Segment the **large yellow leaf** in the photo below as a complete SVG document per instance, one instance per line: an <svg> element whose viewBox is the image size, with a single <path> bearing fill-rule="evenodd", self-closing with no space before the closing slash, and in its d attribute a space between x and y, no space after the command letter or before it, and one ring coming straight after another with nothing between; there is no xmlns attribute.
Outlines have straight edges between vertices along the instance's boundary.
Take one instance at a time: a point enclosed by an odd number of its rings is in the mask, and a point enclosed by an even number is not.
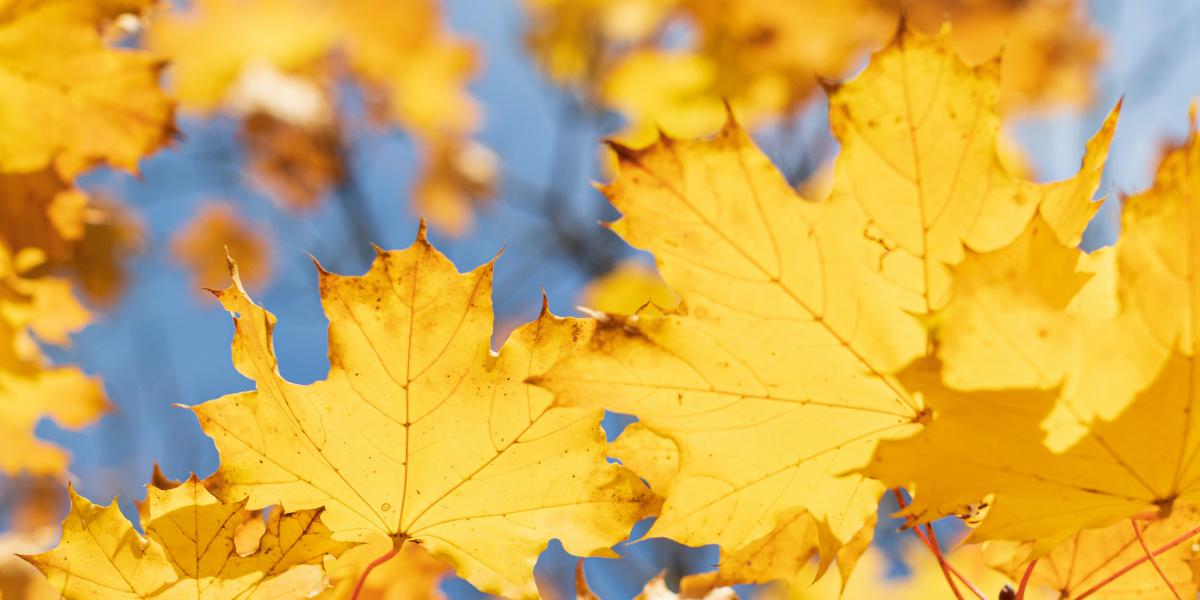
<svg viewBox="0 0 1200 600"><path fill-rule="evenodd" d="M994 250L1012 242L1037 210L1064 244L1076 245L1098 204L1089 203L1098 185L1116 123L1116 109L1089 145L1080 174L1064 182L1039 185L1009 174L996 149L1000 121L996 108L999 58L972 68L954 53L948 26L933 38L903 28L888 47L875 54L865 72L830 92L830 117L832 128L842 147L836 166L833 194L856 199L880 233L881 242L895 248L879 265L897 284L919 296L914 309L928 311L945 305L951 289L948 267L963 261L965 246L978 251Z"/></svg>
<svg viewBox="0 0 1200 600"><path fill-rule="evenodd" d="M240 526L260 516L244 509L244 502L222 504L194 477L169 491L148 487L148 519L142 522L147 537L140 536L114 503L101 508L70 490L71 510L63 524L63 538L58 547L45 553L23 557L42 572L66 599L188 598L209 600L257 598L266 599L305 598L323 587L324 571L320 564L326 555L338 555L354 544L332 541L328 528L320 521L321 510L308 510L287 514L278 511L269 521L254 553L238 554L234 540Z"/></svg>
<svg viewBox="0 0 1200 600"><path fill-rule="evenodd" d="M544 309L539 319L516 330L498 356L490 354L492 263L463 275L425 240L423 227L416 243L404 251L381 252L366 276L340 276L320 270L321 295L330 324L330 372L325 380L298 386L279 377L271 339L274 317L250 301L238 281L217 295L235 317L234 365L257 384L257 391L227 396L194 408L204 429L216 442L223 462L212 481L218 493L231 498L247 498L253 508L280 502L288 508L326 506L329 526L344 539L390 536L397 545L411 539L457 567L458 573L485 591L515 596L535 594L531 568L552 537L576 555L604 554L607 547L623 538L632 524L657 506L655 498L631 472L606 462L600 410L553 407L551 395L523 383L526 377L545 368L588 341L589 322L557 318Z"/></svg>
<svg viewBox="0 0 1200 600"><path fill-rule="evenodd" d="M809 203L796 196L783 178L732 121L714 140L697 142L662 139L642 151L616 146L620 161L619 177L603 190L625 217L611 227L633 245L655 253L663 279L681 296L687 308L665 317L609 318L600 322L586 352L565 359L536 381L559 395L561 402L609 408L639 416L647 429L676 441L680 454L678 473L666 489L664 509L648 535L669 537L690 545L717 543L730 552L768 534L781 516L805 508L815 519L827 560L873 516L882 486L846 472L863 464L880 438L915 433L924 414L920 405L889 373L925 351L923 331L914 318L902 311L896 293L869 268L879 247L862 235L866 220L854 202Z"/></svg>
<svg viewBox="0 0 1200 600"><path fill-rule="evenodd" d="M1037 290L1039 277L1045 277L1042 298L1017 302L1044 312L1032 321L1010 310L1008 323L991 325L1012 341L1063 327L1073 328L1083 349L1071 363L1072 379L1060 394L1055 382L1066 366L1054 352L1071 353L1069 346L1016 344L998 351L976 353L973 362L1002 359L1007 350L1025 350L1043 372L978 365L978 385L972 385L972 360L946 373L957 388L988 387L995 391L963 392L944 387L938 366L930 362L913 366L904 377L923 392L935 418L926 430L913 439L883 445L866 471L894 485L912 486L916 499L906 512L919 521L950 513L989 494L996 494L990 513L975 534L975 538L1037 539L1042 550L1080 529L1103 526L1149 509L1167 514L1173 506L1186 506L1200 498L1200 435L1194 430L1198 400L1194 323L1198 305L1193 266L1200 251L1193 232L1200 147L1194 135L1185 144L1166 153L1152 189L1127 201L1123 234L1117 246L1119 313L1110 319L1072 319L1071 308L1088 290L1071 283L1071 256L1040 252L1042 274L1023 266L1028 290ZM1024 250L1016 246L980 260L1006 261L1005 254L1019 256ZM1051 391L1003 389L1005 380ZM1057 280L1066 293L1055 300L1050 280Z"/></svg>
<svg viewBox="0 0 1200 600"><path fill-rule="evenodd" d="M138 159L166 142L172 130L172 106L157 84L161 60L145 52L107 47L100 33L104 25L118 15L143 9L145 1L58 0L4 1L0 3L0 128L5 142L0 145L0 171L19 172L39 170L55 161L64 172L73 173L99 160L128 170L136 169Z"/></svg>

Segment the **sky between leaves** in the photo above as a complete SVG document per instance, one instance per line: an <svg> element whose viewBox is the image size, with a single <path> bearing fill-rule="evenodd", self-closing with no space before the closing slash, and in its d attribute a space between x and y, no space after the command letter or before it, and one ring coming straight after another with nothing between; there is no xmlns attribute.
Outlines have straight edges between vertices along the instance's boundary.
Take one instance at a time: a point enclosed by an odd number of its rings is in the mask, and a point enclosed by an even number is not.
<svg viewBox="0 0 1200 600"><path fill-rule="evenodd" d="M306 232L316 260L337 248L400 236L374 217L362 174L364 140L402 130L421 156L410 207L450 240L471 234L476 204L506 185L536 191L477 138L481 114L465 83L480 70L478 49L445 28L439 3L415 1L386 12L371 3L207 0L179 10L140 0L42 1L2 6L0 82L9 92L0 165L5 223L0 227L3 423L13 446L4 461L9 505L53 504L56 487L27 483L68 479L69 455L33 436L39 418L83 428L111 408L100 380L47 355L120 300L129 255L162 253L194 271L195 287L234 282L214 294L234 317L233 366L256 387L192 407L220 455L220 468L204 482L153 479L139 534L120 514L73 492L60 546L28 558L66 597L269 597L344 594L374 547L400 549L400 572L431 583L450 570L483 591L514 597L537 595L533 564L552 538L576 556L609 556L639 518L657 517L647 536L721 548L717 571L683 580L684 593L721 598L731 584L788 581L793 595L829 594L809 582L835 564L843 586L869 554L879 499L888 486L909 489L908 525L965 516L971 543L999 539L982 561L1010 580L1039 558L1036 582L1075 595L1137 553L1131 516L1155 544L1191 529L1197 492L1194 365L1193 241L1197 151L1192 136L1167 149L1151 188L1126 200L1118 244L1089 254L1077 249L1092 216L1122 104L1096 123L1077 170L1052 183L1038 183L1000 126L1007 114L1092 105L1101 43L1072 3L909 10L898 28L894 6L748 3L719 7L689 1L528 2L527 48L550 80L576 93L563 122L621 112L627 123L599 153L606 197L621 215L609 228L631 246L653 254L661 276L618 263L601 228L581 229L558 184L577 164L556 162L540 208L557 244L583 274L614 273L587 290L587 318L563 320L548 309L524 326L494 322L493 260L464 274L420 232L406 250L328 254L329 261L371 262L363 276L337 275L318 263L319 296L329 323L329 374L305 386L281 376L271 316L243 288L272 286L275 244L235 201L211 201L163 248L124 204L74 183L97 169L133 171L161 146L187 147L175 119L224 124L244 150L218 159L276 205L263 217L288 236ZM795 133L824 100L838 151L789 169L761 152L746 128ZM1156 594L1170 586L1194 594L1190 544L1164 554L1162 575L1144 566L1104 593ZM23 511L10 522L14 548L36 552L51 519ZM602 409L636 415L641 421L606 448ZM312 227L336 207L354 243L330 239ZM132 343L170 324L177 310L165 304ZM671 41L681 22L690 27L690 42ZM864 71L849 77L857 60L875 48Z"/></svg>

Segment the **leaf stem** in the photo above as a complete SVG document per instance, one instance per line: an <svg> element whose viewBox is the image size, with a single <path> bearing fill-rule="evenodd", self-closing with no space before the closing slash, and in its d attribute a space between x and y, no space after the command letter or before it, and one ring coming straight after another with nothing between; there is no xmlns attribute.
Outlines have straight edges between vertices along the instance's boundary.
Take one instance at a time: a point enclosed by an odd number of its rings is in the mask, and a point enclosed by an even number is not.
<svg viewBox="0 0 1200 600"><path fill-rule="evenodd" d="M370 573L377 567L385 563L397 555L402 548L407 538L402 538L399 544L393 544L393 548L374 560L366 566L356 582L354 589L349 600L358 600L360 594Z"/></svg>
<svg viewBox="0 0 1200 600"><path fill-rule="evenodd" d="M987 600L986 596L983 595L960 574L953 569L942 554L932 527L928 527L924 532L919 525L913 528L914 533L925 545L935 557L951 590L954 594L957 600L965 600L955 581L955 574L960 579L982 599ZM900 488L893 488L892 493L900 509L904 509L907 505Z"/></svg>
<svg viewBox="0 0 1200 600"><path fill-rule="evenodd" d="M1108 576L1075 598L1075 600L1082 600L1098 591L1116 579L1150 559L1153 556L1157 556L1166 552L1200 533L1200 526L1198 526L1151 552L1147 553L1143 556L1131 562L1124 567Z"/></svg>
<svg viewBox="0 0 1200 600"><path fill-rule="evenodd" d="M1136 537L1145 554L1146 557L1160 577L1177 600L1182 600L1181 596L1167 575L1162 569L1161 565L1155 560L1144 538L1141 527L1136 519L1131 518L1130 522Z"/></svg>
<svg viewBox="0 0 1200 600"><path fill-rule="evenodd" d="M1016 599L1019 600L1024 600L1025 593L1032 574L1037 564L1038 559L1034 559L1027 567L1019 583Z"/></svg>

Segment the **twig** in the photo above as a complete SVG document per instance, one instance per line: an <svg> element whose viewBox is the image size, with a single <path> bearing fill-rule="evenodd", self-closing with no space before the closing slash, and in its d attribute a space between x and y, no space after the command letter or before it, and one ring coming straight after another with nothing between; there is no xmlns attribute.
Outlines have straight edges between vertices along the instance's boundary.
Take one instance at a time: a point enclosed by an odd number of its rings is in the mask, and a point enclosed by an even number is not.
<svg viewBox="0 0 1200 600"><path fill-rule="evenodd" d="M394 544L393 548L370 563L366 566L357 581L351 596L351 600L358 600L360 594L370 573L377 567L385 563L397 555L405 543L406 539L401 539L400 544Z"/></svg>
<svg viewBox="0 0 1200 600"><path fill-rule="evenodd" d="M1032 574L1037 564L1038 560L1034 559L1027 567L1020 581L1017 593L1016 600L1024 600L1025 593Z"/></svg>
<svg viewBox="0 0 1200 600"><path fill-rule="evenodd" d="M1178 545L1190 539L1200 533L1200 527L1196 527L1155 550L1144 555L1128 564L1124 567L1113 573L1075 598L1075 600L1082 600L1098 591L1110 583L1148 560L1153 556L1157 556L1168 551Z"/></svg>
<svg viewBox="0 0 1200 600"><path fill-rule="evenodd" d="M936 542L936 538L930 540L929 533L935 535L931 527L927 529L927 533L923 531L919 525L912 529L934 556L938 563L946 580L955 596L959 600L965 600L956 583L950 567L941 552ZM907 505L899 488L893 488L892 492L900 509L904 509ZM985 596L981 596L983 600L987 600Z"/></svg>
<svg viewBox="0 0 1200 600"><path fill-rule="evenodd" d="M1177 600L1182 600L1181 596L1169 578L1158 563L1154 558L1144 538L1141 527L1136 519L1129 519L1136 537L1145 554L1146 557L1160 577Z"/></svg>

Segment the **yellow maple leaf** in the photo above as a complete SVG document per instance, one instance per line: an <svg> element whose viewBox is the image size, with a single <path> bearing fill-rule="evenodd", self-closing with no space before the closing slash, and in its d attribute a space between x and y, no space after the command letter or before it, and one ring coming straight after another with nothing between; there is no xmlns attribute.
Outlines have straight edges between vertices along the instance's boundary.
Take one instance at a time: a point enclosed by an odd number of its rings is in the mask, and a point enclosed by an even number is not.
<svg viewBox="0 0 1200 600"><path fill-rule="evenodd" d="M172 131L172 105L157 84L161 60L146 52L108 47L100 35L105 23L123 13L142 10L149 2L141 1L117 2L94 0L48 0L39 2L9 2L4 6L5 18L0 24L0 111L0 127L6 141L0 149L0 170L7 172L37 171L53 163L65 174L74 174L97 161L133 171L139 158L164 144Z"/></svg>
<svg viewBox="0 0 1200 600"><path fill-rule="evenodd" d="M950 41L950 29L946 27L933 37L902 28L891 45L875 54L865 72L830 91L830 124L842 147L836 163L833 194L854 198L870 217L882 243L899 250L888 254L879 265L893 281L919 298L914 308L924 312L944 306L951 286L948 266L962 261L965 247L982 252L1006 246L1020 233L1035 211L1043 216L1064 245L1076 245L1098 204L1089 202L1098 186L1119 110L1115 109L1090 143L1080 173L1067 181L1039 185L1009 174L996 148L1000 121L996 108L999 59L971 68L957 56Z"/></svg>
<svg viewBox="0 0 1200 600"><path fill-rule="evenodd" d="M1196 294L1189 264L1197 252L1189 216L1195 205L1195 165L1200 164L1200 148L1193 133L1187 142L1166 154L1152 189L1127 201L1122 237L1117 244L1119 313L1107 319L1072 319L1071 256L1040 255L1047 281L1027 274L1029 287L1043 292L1015 303L1018 310L1043 311L1036 319L1016 318L1004 328L1009 340L1019 340L1063 327L1074 329L1084 350L1073 353L1068 343L1022 349L1019 345L957 356L966 361L953 372L956 388L994 388L990 391L964 392L945 387L938 365L929 362L913 366L903 378L915 378L912 388L922 390L935 418L924 432L909 440L884 443L866 471L894 485L912 486L916 498L905 514L921 521L957 511L958 507L995 493L991 511L974 535L975 539L1036 539L1042 551L1079 529L1101 527L1147 510L1168 514L1174 506L1186 507L1200 498L1199 443L1192 432L1194 408ZM1013 348L1026 351L1046 372L1030 372L1026 369L979 367L979 385L972 385L972 360L999 357ZM1006 377L1016 385L1029 384L1049 391L1004 389ZM1069 368L1072 378L1059 394L1056 381ZM1023 249L1002 252L1020 255Z"/></svg>
<svg viewBox="0 0 1200 600"><path fill-rule="evenodd" d="M923 409L888 373L925 351L922 327L903 310L890 286L871 270L869 258L879 247L862 236L866 218L852 201L813 204L802 200L732 121L714 140L697 142L663 139L641 151L615 146L621 162L617 179L603 190L624 217L611 227L631 244L654 253L664 280L682 297L685 308L665 317L610 318L600 322L586 352L568 357L535 381L557 393L561 402L608 408L637 415L649 430L674 440L680 450L679 472L666 488L664 510L647 535L668 537L690 545L717 543L732 551L770 533L779 515L805 508L822 530L823 557L831 561L838 546L850 540L873 515L882 486L846 473L869 458L878 439L916 431Z"/></svg>
<svg viewBox="0 0 1200 600"><path fill-rule="evenodd" d="M1030 575L1029 582L1032 589L1047 589L1061 598L1075 598L1131 562L1146 557L1146 551L1138 540L1131 523L1126 520L1101 529L1085 530L1069 538L1048 554L1039 558ZM1105 585L1089 597L1099 600L1122 598L1157 598L1170 596L1170 590L1152 564L1145 562L1112 582ZM1154 558L1181 597L1190 598L1197 594L1191 563L1198 554L1192 544L1182 543ZM1011 543L995 542L985 547L984 556L987 563L1015 581L1019 581L1027 570L1030 556L1035 549L1031 543ZM1175 511L1169 518L1139 524L1147 548L1153 550L1172 541L1196 525L1200 514L1193 509Z"/></svg>
<svg viewBox="0 0 1200 600"><path fill-rule="evenodd" d="M244 502L222 504L194 477L169 491L148 487L148 519L142 522L147 537L139 535L114 502L105 507L97 506L70 489L71 510L63 524L63 539L55 549L23 558L42 571L64 598L197 598L214 600L228 598L303 598L324 586L321 562L326 555L338 555L354 544L332 541L318 509L276 514L267 525L254 553L239 555L233 541L238 527L259 516L244 509Z"/></svg>
<svg viewBox="0 0 1200 600"><path fill-rule="evenodd" d="M232 204L220 202L203 204L191 221L175 234L171 242L172 255L175 261L190 270L193 276L193 287L198 291L217 287L228 280L228 268L225 256L237 256L239 261L239 270L243 282L255 288L265 285L271 277L271 246L262 231L246 221Z"/></svg>
<svg viewBox="0 0 1200 600"><path fill-rule="evenodd" d="M538 320L515 330L497 357L490 354L492 262L463 275L426 241L423 226L415 244L404 251L381 252L368 274L354 278L320 271L321 295L330 324L330 372L326 379L303 387L280 378L270 340L275 318L249 300L238 281L217 296L235 316L234 363L241 373L257 382L258 391L228 396L194 408L203 428L216 442L223 462L211 482L224 497L248 498L251 508L281 502L288 507L327 506L326 520L337 535L357 539L388 535L398 545L412 539L455 566L459 574L484 591L515 596L535 594L531 567L552 537L576 555L606 554L607 547L623 538L634 521L656 508L657 501L631 472L606 462L600 410L553 407L551 395L522 381L587 341L589 322L557 318L544 309Z"/></svg>

